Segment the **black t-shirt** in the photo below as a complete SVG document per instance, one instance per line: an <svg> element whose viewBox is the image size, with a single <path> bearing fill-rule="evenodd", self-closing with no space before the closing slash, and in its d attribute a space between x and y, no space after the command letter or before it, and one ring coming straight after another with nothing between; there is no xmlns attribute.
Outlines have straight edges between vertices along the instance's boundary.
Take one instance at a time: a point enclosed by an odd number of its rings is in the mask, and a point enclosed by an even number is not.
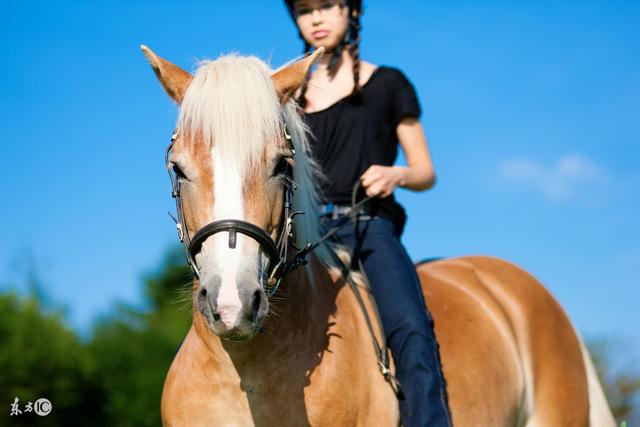
<svg viewBox="0 0 640 427"><path fill-rule="evenodd" d="M397 69L381 66L376 69L362 88L362 98L358 99L350 96L343 98L326 109L304 115L312 134L311 143L312 154L329 180L321 186L324 203L331 202L335 204L350 205L353 187L363 173L372 165L393 166L398 152L397 126L404 117L419 118L421 111L414 88L402 72ZM402 206L391 196L381 199L377 198L370 201L370 213L392 220L399 235L402 231L407 218ZM358 195L358 200L366 196L362 187Z"/></svg>

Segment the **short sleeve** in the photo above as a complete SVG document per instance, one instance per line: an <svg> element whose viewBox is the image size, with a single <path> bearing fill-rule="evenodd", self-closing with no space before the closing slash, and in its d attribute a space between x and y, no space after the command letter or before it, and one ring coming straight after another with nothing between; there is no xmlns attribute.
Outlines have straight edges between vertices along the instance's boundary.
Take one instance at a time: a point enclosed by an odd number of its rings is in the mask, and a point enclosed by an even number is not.
<svg viewBox="0 0 640 427"><path fill-rule="evenodd" d="M415 89L411 83L401 71L393 69L390 87L392 88L391 101L391 121L394 130L403 118L419 118L421 114L421 110Z"/></svg>

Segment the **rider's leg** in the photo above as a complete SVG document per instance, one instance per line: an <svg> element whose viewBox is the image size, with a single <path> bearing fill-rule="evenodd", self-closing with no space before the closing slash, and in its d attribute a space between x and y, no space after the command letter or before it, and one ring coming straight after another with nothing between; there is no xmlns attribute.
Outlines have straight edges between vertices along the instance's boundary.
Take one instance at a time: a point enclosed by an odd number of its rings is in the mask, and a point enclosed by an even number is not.
<svg viewBox="0 0 640 427"><path fill-rule="evenodd" d="M432 319L426 307L418 278L413 264L395 233L393 225L390 221L377 217L371 220L359 222L357 237L353 224L349 223L343 226L337 234L340 242L351 249L361 259L379 309L388 343L394 357L397 377L402 385L405 399L400 401L400 407L403 425L407 427L414 426L451 426L444 380L440 365L438 346L435 339Z"/></svg>

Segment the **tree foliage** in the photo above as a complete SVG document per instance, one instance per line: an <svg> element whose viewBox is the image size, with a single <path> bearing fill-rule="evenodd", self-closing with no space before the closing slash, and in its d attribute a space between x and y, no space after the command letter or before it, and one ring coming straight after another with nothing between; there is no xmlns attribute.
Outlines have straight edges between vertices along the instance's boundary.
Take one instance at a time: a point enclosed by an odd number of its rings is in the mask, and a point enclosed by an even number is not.
<svg viewBox="0 0 640 427"><path fill-rule="evenodd" d="M63 322L60 312L46 312L35 297L24 298L12 293L0 295L0 340L2 347L0 354L0 388L4 409L0 421L7 421L2 425L52 425L49 420L31 413L22 412L18 424L9 423L10 405L17 396L19 400L19 409L25 411L24 405L43 397L54 403L55 418L62 420L89 420L93 418L99 405L104 398L93 376L95 362L75 334ZM74 425L73 421L65 425Z"/></svg>
<svg viewBox="0 0 640 427"><path fill-rule="evenodd" d="M97 426L160 426L160 397L166 373L181 341L185 336L191 321L190 288L190 272L184 264L181 248L170 251L158 271L147 276L144 281L145 307L139 308L117 304L108 316L103 316L94 326L90 339L83 343L72 330L67 327L60 312L47 312L35 296L21 297L13 293L0 295L0 340L2 347L0 354L0 388L5 409L0 417L0 425ZM19 398L21 411L27 402L44 396L53 403L53 411L47 417L39 417L32 413L23 413L10 419L10 407L15 397Z"/></svg>

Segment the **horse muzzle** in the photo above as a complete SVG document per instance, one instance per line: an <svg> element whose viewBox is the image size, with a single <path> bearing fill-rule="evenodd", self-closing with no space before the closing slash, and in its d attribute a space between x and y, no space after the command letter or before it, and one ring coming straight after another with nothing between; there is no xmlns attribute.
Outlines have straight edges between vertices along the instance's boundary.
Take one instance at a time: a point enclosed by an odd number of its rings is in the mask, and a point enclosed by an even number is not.
<svg viewBox="0 0 640 427"><path fill-rule="evenodd" d="M198 309L208 321L210 329L217 335L223 338L238 340L247 340L256 334L268 312L269 306L267 295L261 286L254 280L254 285L248 284L252 282L244 281L240 283L234 281L224 280L218 276L200 285L196 295L196 304Z"/></svg>

